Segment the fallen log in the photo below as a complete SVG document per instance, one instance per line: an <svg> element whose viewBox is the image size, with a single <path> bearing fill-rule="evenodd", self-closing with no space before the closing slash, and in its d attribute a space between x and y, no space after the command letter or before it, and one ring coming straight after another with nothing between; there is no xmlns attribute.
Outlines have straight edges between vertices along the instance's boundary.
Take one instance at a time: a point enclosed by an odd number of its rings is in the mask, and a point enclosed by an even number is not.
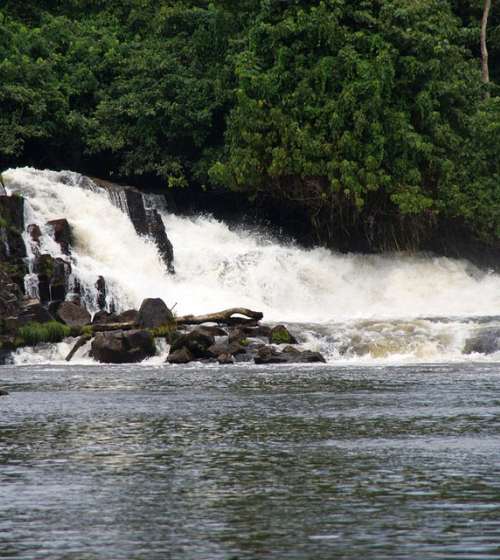
<svg viewBox="0 0 500 560"><path fill-rule="evenodd" d="M196 316L192 315L180 316L176 317L176 321L180 324L197 325L208 322L223 323L227 325L244 324L254 324L263 318L263 313L254 311L244 308L231 308L220 312ZM234 315L242 315L245 317L234 317Z"/></svg>
<svg viewBox="0 0 500 560"><path fill-rule="evenodd" d="M66 357L65 360L69 362L73 357L79 348L86 344L86 343L89 339L89 338L85 336L81 336L76 342L73 347L69 353Z"/></svg>

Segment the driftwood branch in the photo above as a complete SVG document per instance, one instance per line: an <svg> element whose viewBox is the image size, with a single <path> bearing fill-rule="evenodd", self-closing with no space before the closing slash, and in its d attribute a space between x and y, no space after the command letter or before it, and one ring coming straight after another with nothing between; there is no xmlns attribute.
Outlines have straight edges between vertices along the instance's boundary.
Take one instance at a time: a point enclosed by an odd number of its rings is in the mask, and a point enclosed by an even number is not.
<svg viewBox="0 0 500 560"><path fill-rule="evenodd" d="M229 325L255 323L263 318L263 313L254 311L244 308L232 308L220 312L197 316L191 315L181 316L176 318L178 323L193 325L197 325L208 322L223 323ZM242 315L245 317L234 317L234 315Z"/></svg>

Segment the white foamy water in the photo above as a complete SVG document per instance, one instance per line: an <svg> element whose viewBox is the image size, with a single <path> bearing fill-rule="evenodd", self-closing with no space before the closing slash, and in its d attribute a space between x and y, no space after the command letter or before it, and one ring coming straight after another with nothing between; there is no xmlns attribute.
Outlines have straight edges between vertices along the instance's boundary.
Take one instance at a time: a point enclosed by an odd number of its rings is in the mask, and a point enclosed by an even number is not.
<svg viewBox="0 0 500 560"><path fill-rule="evenodd" d="M109 290L108 300L116 305L118 311L139 307L145 297L161 297L178 315L209 313L232 307L246 307L264 313L264 322L299 324L304 344L323 351L330 359L463 359L464 342L485 328L485 321L479 322L473 318L500 316L500 276L482 272L465 261L421 255L342 255L323 249L307 250L260 232L230 229L227 225L207 216L188 218L162 212L168 235L174 246L176 275L169 275L153 243L137 235L127 215L115 206L105 190L91 184L76 173L45 171L24 168L6 171L3 176L9 190L20 192L28 201L27 222L42 225L49 220L65 217L70 224L74 238L71 260L73 271L91 291L98 276L104 276ZM59 251L49 236L44 236L42 250ZM487 321L488 328L497 326L496 319Z"/></svg>

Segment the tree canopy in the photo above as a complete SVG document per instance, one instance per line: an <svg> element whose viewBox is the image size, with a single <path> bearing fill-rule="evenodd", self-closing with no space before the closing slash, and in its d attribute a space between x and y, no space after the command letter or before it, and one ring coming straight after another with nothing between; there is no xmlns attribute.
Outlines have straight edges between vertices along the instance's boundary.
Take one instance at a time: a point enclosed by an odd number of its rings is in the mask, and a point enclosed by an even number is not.
<svg viewBox="0 0 500 560"><path fill-rule="evenodd" d="M362 247L373 250L423 248L429 239L447 228L461 228L473 238L500 246L500 101L497 86L500 75L500 6L493 0L488 22L489 84L483 83L479 40L484 1L410 0L290 0L223 0L212 2L201 0L44 0L20 2L6 1L0 9L0 146L1 168L17 165L64 167L136 181L143 179L160 181L166 186L238 192L257 204L275 208L283 218L303 220L316 243L350 249L355 239L363 239Z"/></svg>

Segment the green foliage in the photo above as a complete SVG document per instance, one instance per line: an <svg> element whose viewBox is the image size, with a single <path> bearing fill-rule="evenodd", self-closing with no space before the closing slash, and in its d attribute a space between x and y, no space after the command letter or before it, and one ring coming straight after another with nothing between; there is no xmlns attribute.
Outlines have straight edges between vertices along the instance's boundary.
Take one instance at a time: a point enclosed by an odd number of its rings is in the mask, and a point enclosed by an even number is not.
<svg viewBox="0 0 500 560"><path fill-rule="evenodd" d="M168 343L172 343L174 339L177 328L177 321L172 321L172 322L150 330L154 337L161 337L165 338Z"/></svg>
<svg viewBox="0 0 500 560"><path fill-rule="evenodd" d="M367 237L373 234L373 224L380 224L385 216L419 216L447 209L447 201L438 197L439 192L445 192L456 173L463 139L469 137L469 120L481 104L481 83L477 64L466 57L459 22L451 13L445 2L413 1L347 3L331 0L319 2L297 2L263 11L250 29L248 45L236 58L237 104L230 115L226 140L226 156L210 169L212 180L231 188L264 194L300 207L321 235L336 223L347 231L365 223ZM386 235L373 244L385 242Z"/></svg>
<svg viewBox="0 0 500 560"><path fill-rule="evenodd" d="M276 329L272 334L270 341L275 344L289 344L293 342L293 339L289 331L284 327Z"/></svg>
<svg viewBox="0 0 500 560"><path fill-rule="evenodd" d="M71 332L70 328L66 325L53 321L44 323L31 322L19 329L18 335L28 346L34 346L39 343L44 342L56 343L61 341L66 337L70 336Z"/></svg>
<svg viewBox="0 0 500 560"><path fill-rule="evenodd" d="M94 335L94 334L91 327L88 325L84 325L86 326L82 326L79 331L79 335L87 339L91 339Z"/></svg>
<svg viewBox="0 0 500 560"><path fill-rule="evenodd" d="M318 242L336 246L340 239L363 235L370 250L420 247L435 225L446 220L468 227L476 237L500 242L499 196L498 87L494 81L500 78L500 7L492 5L488 37L492 100L484 103L478 46L482 0L364 0L357 2L326 0L279 2L275 0L175 0L80 0L5 1L0 8L0 168L30 164L87 170L104 165L109 172L135 179L141 176L158 180L173 188L196 184L216 190L231 189L245 193L250 200L263 201L294 219L305 217Z"/></svg>

